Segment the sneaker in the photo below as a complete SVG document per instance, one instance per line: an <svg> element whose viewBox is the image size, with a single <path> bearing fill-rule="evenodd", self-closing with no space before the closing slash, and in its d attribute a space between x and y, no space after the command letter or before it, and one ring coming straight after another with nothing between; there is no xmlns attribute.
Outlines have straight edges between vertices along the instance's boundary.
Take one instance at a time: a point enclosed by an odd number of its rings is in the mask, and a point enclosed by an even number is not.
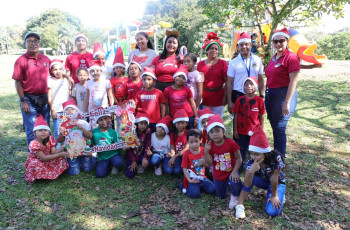
<svg viewBox="0 0 350 230"><path fill-rule="evenodd" d="M244 209L245 209L243 205L238 205L234 208L236 209L236 213L235 214L236 218L241 219L245 218L245 213Z"/></svg>
<svg viewBox="0 0 350 230"><path fill-rule="evenodd" d="M138 174L142 174L144 171L144 170L141 164L139 164L138 167L138 172L137 170Z"/></svg>
<svg viewBox="0 0 350 230"><path fill-rule="evenodd" d="M155 168L155 175L160 176L162 175L162 169L160 165L158 168Z"/></svg>
<svg viewBox="0 0 350 230"><path fill-rule="evenodd" d="M238 196L233 196L231 193L231 196L229 204L229 208L230 210L234 209L238 202Z"/></svg>
<svg viewBox="0 0 350 230"><path fill-rule="evenodd" d="M118 173L118 169L116 167L112 167L111 174L112 175L114 175Z"/></svg>
<svg viewBox="0 0 350 230"><path fill-rule="evenodd" d="M286 195L284 195L282 202L283 206L285 204L286 200Z"/></svg>

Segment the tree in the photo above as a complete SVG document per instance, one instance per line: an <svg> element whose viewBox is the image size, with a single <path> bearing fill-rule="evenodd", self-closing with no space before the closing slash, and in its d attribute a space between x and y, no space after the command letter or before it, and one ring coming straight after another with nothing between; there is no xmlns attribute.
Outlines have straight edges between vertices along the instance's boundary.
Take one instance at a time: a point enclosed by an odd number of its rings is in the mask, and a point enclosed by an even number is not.
<svg viewBox="0 0 350 230"><path fill-rule="evenodd" d="M327 35L317 41L318 47L318 52L323 54L327 56L328 59L333 60L350 60L350 46L349 42L350 38L350 29L348 28L343 31L340 31L336 33Z"/></svg>

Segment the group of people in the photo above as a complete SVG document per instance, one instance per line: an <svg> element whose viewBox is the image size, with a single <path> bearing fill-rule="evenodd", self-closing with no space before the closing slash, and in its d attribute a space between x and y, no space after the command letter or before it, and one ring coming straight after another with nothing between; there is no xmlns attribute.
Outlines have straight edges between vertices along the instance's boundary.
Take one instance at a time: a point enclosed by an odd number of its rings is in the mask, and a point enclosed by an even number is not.
<svg viewBox="0 0 350 230"><path fill-rule="evenodd" d="M66 170L71 175L77 175L81 169L88 171L96 169L96 176L100 178L116 173L126 166L126 177L132 178L149 167L153 167L157 176L162 175L163 169L166 174L184 175L184 180L178 188L192 198L199 198L201 190L224 199L231 187L229 209L236 209L236 218L245 218L243 203L254 185L267 190L266 209L269 216L278 216L282 210L285 197L285 189L284 162L286 150L286 126L295 109L297 100L296 87L300 64L298 57L288 50L287 44L289 37L287 28L275 32L272 36L273 45L276 52L265 70L267 81L265 90L263 74L264 68L260 58L251 53L252 41L248 33L241 33L237 44L239 55L228 63L218 57L222 43L214 32L209 32L202 48L206 52L207 58L197 64L197 57L191 53L184 56L179 53L180 42L178 30L167 30L164 48L160 56L155 52L147 33L140 32L136 35L137 47L130 54L126 66L122 50L118 48L112 67L106 66L105 52L100 44L95 43L93 53L87 51L88 37L80 32L75 38L76 51L68 56L64 65L62 60L51 60L38 52L40 45L40 35L30 32L23 39L28 52L16 60L13 77L20 100L22 115L25 126L29 153L26 165L25 179L30 183L38 179L55 179ZM64 146L59 144L65 142L64 129L60 128L59 115L73 116L78 113L88 114L92 111L121 103L126 100L135 108L135 133L139 142L139 147L99 152L95 155L86 155L71 159ZM101 146L119 142L121 138L122 119L111 114L104 113L95 117L75 118L77 127L82 130L84 138L91 140L92 145ZM227 137L223 117L226 103L229 112L234 115L233 130L233 140ZM271 149L263 129L265 109L273 131L274 150ZM50 135L50 113L52 118L54 129L54 137ZM239 178L245 167L244 183ZM206 177L206 173L212 175L213 182ZM245 159L248 151L251 159Z"/></svg>

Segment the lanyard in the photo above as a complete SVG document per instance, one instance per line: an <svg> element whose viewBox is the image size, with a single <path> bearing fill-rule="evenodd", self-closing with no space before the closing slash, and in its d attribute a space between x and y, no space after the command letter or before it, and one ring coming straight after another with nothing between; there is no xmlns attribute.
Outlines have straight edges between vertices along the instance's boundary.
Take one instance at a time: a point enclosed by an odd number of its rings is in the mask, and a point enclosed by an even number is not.
<svg viewBox="0 0 350 230"><path fill-rule="evenodd" d="M249 64L249 68L248 68L246 63L245 62L245 58L241 55L242 60L246 68L248 75L249 78L250 74L251 63L252 59L252 55L250 55Z"/></svg>

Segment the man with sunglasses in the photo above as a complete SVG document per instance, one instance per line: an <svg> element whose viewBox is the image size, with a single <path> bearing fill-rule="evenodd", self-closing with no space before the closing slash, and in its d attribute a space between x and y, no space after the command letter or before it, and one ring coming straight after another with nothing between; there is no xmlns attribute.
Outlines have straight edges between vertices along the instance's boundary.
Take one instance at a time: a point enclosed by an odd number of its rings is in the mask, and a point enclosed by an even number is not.
<svg viewBox="0 0 350 230"><path fill-rule="evenodd" d="M24 45L28 51L24 55L20 56L15 62L13 75L12 77L15 81L15 85L20 101L20 106L22 113L23 121L25 128L28 145L35 137L33 133L33 127L38 114L42 115L48 124L50 124L50 110L49 110L47 93L48 89L48 83L50 60L47 56L39 53L40 43L40 37L37 33L29 32L24 36Z"/></svg>

